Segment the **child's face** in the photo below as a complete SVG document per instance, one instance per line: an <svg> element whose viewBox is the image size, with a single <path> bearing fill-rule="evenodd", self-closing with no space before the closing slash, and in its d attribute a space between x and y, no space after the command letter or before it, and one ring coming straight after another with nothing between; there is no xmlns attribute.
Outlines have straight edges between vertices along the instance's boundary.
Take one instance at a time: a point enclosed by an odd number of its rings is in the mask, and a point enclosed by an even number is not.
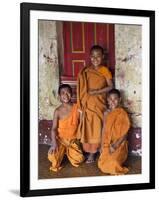
<svg viewBox="0 0 159 200"><path fill-rule="evenodd" d="M118 98L120 97L116 94L111 94L108 96L108 100L107 98L108 102L109 108L113 110L114 109L118 107L120 103L121 99L122 98Z"/></svg>
<svg viewBox="0 0 159 200"><path fill-rule="evenodd" d="M101 65L104 55L102 54L101 50L92 50L90 56L91 64L95 67L97 67Z"/></svg>
<svg viewBox="0 0 159 200"><path fill-rule="evenodd" d="M62 88L60 91L59 97L60 95L60 101L63 103L69 103L71 99L71 93L69 89L70 88Z"/></svg>

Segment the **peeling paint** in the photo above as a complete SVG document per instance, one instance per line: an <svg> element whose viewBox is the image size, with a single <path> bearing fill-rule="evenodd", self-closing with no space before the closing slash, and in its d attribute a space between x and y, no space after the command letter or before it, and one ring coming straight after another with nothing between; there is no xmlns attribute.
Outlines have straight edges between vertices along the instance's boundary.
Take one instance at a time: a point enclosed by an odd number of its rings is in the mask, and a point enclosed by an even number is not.
<svg viewBox="0 0 159 200"><path fill-rule="evenodd" d="M133 150L131 152L132 155L137 156L142 156L142 150L140 149L136 150L137 151Z"/></svg>
<svg viewBox="0 0 159 200"><path fill-rule="evenodd" d="M142 72L141 65L142 58L141 54L142 48L141 40L142 42L141 35L142 26L132 25L115 25L115 53L116 57L115 76L115 85L122 93L122 103L130 115L133 127L141 127L141 117L142 119L141 110L141 96L142 92L141 73Z"/></svg>
<svg viewBox="0 0 159 200"><path fill-rule="evenodd" d="M54 21L48 21L40 20L39 23L39 118L40 120L44 119L51 120L55 109L60 103L58 97L59 77L59 73L58 50L57 36L56 27L56 22Z"/></svg>

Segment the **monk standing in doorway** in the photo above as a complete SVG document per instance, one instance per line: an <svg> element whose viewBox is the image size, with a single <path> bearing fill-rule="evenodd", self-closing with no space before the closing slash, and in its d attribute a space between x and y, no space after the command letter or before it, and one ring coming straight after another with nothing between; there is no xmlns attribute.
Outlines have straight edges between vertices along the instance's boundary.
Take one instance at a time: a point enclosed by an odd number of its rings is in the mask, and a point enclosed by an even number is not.
<svg viewBox="0 0 159 200"><path fill-rule="evenodd" d="M102 47L98 45L96 45L91 48L90 53L90 57L91 65L83 68L80 72L78 76L77 87L77 101L78 107L81 112L81 118L78 130L77 138L81 141L83 147L83 151L87 153L86 163L91 163L95 161L95 155L99 148L100 148L103 117L103 114L106 109L106 95L108 91L112 89L113 86L111 73L106 66L103 66L104 51Z"/></svg>

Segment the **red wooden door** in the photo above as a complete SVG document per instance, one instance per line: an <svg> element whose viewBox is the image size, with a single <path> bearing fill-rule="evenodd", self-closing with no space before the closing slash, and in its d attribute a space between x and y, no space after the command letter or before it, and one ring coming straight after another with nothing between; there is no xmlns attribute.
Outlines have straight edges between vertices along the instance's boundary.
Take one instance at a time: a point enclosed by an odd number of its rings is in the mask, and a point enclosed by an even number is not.
<svg viewBox="0 0 159 200"><path fill-rule="evenodd" d="M64 66L63 73L61 77L61 82L63 83L67 83L73 86L74 89L74 86L75 88L77 75L81 68L90 64L89 58L90 50L91 47L96 44L100 45L104 48L105 52L106 58L104 62L105 65L109 66L109 69L114 73L115 60L114 43L114 24L96 23L74 22L63 22L63 31L64 51Z"/></svg>

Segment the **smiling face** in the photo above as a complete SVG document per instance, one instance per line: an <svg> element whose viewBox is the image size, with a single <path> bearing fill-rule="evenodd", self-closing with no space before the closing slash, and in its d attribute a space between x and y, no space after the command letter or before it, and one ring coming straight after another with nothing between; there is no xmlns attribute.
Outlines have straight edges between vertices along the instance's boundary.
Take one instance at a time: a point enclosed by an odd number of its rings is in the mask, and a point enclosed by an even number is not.
<svg viewBox="0 0 159 200"><path fill-rule="evenodd" d="M102 63L102 62L104 55L103 55L101 50L99 49L95 49L91 51L90 58L92 66L95 68L101 65Z"/></svg>
<svg viewBox="0 0 159 200"><path fill-rule="evenodd" d="M69 103L71 100L71 96L72 96L71 92L69 88L65 87L66 88L61 88L60 93L59 91L60 101L63 103Z"/></svg>
<svg viewBox="0 0 159 200"><path fill-rule="evenodd" d="M119 106L120 104L121 98L116 94L111 94L109 95L107 101L108 99L108 104L110 109L113 110Z"/></svg>

